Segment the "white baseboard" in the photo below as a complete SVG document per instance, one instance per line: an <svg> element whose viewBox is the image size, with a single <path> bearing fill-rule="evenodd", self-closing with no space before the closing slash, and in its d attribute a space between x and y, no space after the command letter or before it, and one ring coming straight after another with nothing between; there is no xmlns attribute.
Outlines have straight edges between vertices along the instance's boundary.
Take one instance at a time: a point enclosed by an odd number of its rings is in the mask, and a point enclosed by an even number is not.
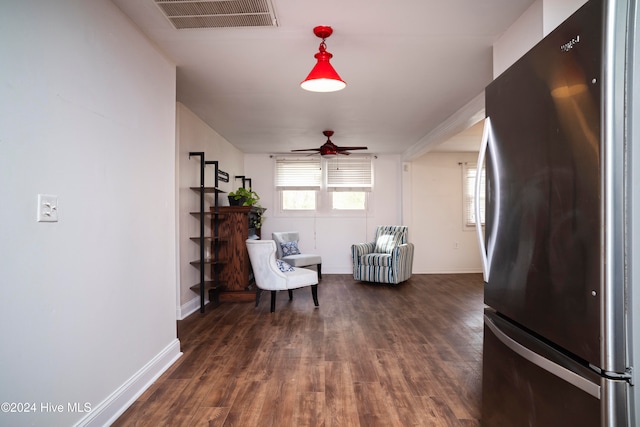
<svg viewBox="0 0 640 427"><path fill-rule="evenodd" d="M163 373L181 356L179 339L176 339L164 349L106 399L95 407L89 414L78 422L74 427L96 427L109 426L131 406L140 395L149 388L158 377Z"/></svg>
<svg viewBox="0 0 640 427"><path fill-rule="evenodd" d="M192 299L186 303L176 308L176 316L177 320L182 320L200 309L200 298L201 297L197 296ZM205 305L209 303L209 300L207 296L205 296Z"/></svg>
<svg viewBox="0 0 640 427"><path fill-rule="evenodd" d="M416 272L414 269L413 274L416 275L421 275L444 274L471 274L482 273L482 270L474 269L457 269L455 270L444 270L428 271Z"/></svg>

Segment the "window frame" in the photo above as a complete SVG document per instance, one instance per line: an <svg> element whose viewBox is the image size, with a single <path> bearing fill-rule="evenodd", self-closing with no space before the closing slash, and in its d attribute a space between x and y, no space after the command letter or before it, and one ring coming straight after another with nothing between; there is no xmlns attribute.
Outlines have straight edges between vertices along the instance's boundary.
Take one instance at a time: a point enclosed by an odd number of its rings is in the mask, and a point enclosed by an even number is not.
<svg viewBox="0 0 640 427"><path fill-rule="evenodd" d="M461 169L462 179L462 226L464 231L471 231L476 229L475 216L475 192L477 172L472 177L468 175L473 171L477 171L477 163L473 162L464 162ZM486 215L486 202L485 203L485 209L481 209L481 227L485 227ZM481 189L482 193L480 197L481 202L486 200L486 186L481 182ZM486 184L486 168L483 163L481 170L481 178Z"/></svg>

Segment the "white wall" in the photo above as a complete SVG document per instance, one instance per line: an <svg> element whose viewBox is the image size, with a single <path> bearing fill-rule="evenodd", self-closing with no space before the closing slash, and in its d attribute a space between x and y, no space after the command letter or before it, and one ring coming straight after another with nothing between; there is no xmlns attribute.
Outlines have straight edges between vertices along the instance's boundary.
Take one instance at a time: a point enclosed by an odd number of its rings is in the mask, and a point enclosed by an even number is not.
<svg viewBox="0 0 640 427"><path fill-rule="evenodd" d="M543 12L543 0L538 0L531 5L515 23L511 25L499 39L493 44L493 75L495 79L498 76L543 38L543 24L542 20Z"/></svg>
<svg viewBox="0 0 640 427"><path fill-rule="evenodd" d="M175 322L176 285L175 150L175 66L166 60L110 1L35 0L4 3L0 17L0 178L0 320L3 332L0 350L0 402L34 402L36 413L0 413L0 425L29 426L103 425L180 355ZM38 193L58 195L58 223L36 223L36 202ZM61 413L47 413L40 404L64 405ZM69 411L68 403L91 407L90 413Z"/></svg>
<svg viewBox="0 0 640 427"><path fill-rule="evenodd" d="M371 206L368 213L353 215L346 214L303 216L278 212L278 194L274 189L274 159L264 154L246 154L245 159L245 172L252 180L253 189L261 196L261 205L267 209L262 231L262 238L270 239L272 231L300 231L300 247L302 251L320 254L323 260L321 272L329 274L352 274L352 267L350 251L352 244L373 240L376 225L401 224L402 217L401 164L399 155L380 155L373 161L375 190L370 195Z"/></svg>
<svg viewBox="0 0 640 427"><path fill-rule="evenodd" d="M545 36L555 29L560 24L587 2L587 0L543 0L544 4L543 11L543 35Z"/></svg>
<svg viewBox="0 0 640 427"><path fill-rule="evenodd" d="M537 0L522 14L493 45L493 74L494 78L498 76L535 45L586 2L586 0Z"/></svg>
<svg viewBox="0 0 640 427"><path fill-rule="evenodd" d="M475 230L468 230L463 228L463 176L461 162L477 163L477 153L452 152L436 152L426 154L412 162L410 172L411 176L412 220L411 231L412 241L416 244L414 258L414 273L421 274L482 272L482 267Z"/></svg>
<svg viewBox="0 0 640 427"><path fill-rule="evenodd" d="M199 211L199 193L193 191L189 187L200 187L200 157L189 158L189 152L205 152L205 161L218 161L219 168L230 175L229 183L219 182L218 188L226 192L232 191L241 186L242 180L235 180L234 176L243 175L244 165L243 154L212 129L183 104L177 103L177 156L179 238L178 236L179 258L178 266L179 274L179 298L177 310L177 319L183 318L200 308L200 296L189 288L200 282L199 270L188 263L199 259L199 245L189 239L199 235L199 219L189 213ZM214 186L215 175L213 164L205 167L205 186ZM213 204L213 196L207 194L205 198L207 208ZM228 205L228 199L223 195L220 199L221 204ZM208 226L205 232L211 232Z"/></svg>

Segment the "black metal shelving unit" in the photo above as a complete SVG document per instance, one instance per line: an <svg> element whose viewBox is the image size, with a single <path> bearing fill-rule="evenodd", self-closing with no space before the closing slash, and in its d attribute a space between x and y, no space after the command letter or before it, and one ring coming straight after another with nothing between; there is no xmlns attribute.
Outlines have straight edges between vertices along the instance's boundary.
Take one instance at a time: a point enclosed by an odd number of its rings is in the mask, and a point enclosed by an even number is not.
<svg viewBox="0 0 640 427"><path fill-rule="evenodd" d="M222 286L220 282L220 266L223 262L220 258L220 246L219 223L221 219L219 208L218 194L224 192L218 188L220 171L218 161L205 161L205 152L189 152L189 158L200 157L200 187L189 187L199 194L200 207L198 212L191 212L192 215L199 217L199 237L191 237L192 241L200 243L200 255L198 260L189 263L198 268L200 273L200 282L190 288L200 294L200 312L204 314L205 306L205 291L209 293L210 301L215 305L219 304L219 293ZM214 187L205 187L205 170L208 165L214 165ZM205 196L208 192L213 194L214 202L209 210L205 210ZM211 233L208 238L205 234L205 222L207 218L211 218ZM205 281L207 265L209 267L212 281ZM210 249L210 256L206 257L206 244Z"/></svg>

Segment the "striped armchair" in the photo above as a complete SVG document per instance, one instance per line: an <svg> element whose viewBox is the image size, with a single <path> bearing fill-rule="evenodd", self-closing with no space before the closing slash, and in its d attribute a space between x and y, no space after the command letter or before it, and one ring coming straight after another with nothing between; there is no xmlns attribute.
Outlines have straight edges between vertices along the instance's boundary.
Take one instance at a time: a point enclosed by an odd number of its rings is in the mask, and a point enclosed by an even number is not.
<svg viewBox="0 0 640 427"><path fill-rule="evenodd" d="M408 242L408 226L378 226L376 232L374 241L352 245L353 275L355 280L371 282L397 284L407 280L411 277L413 260L414 245Z"/></svg>

